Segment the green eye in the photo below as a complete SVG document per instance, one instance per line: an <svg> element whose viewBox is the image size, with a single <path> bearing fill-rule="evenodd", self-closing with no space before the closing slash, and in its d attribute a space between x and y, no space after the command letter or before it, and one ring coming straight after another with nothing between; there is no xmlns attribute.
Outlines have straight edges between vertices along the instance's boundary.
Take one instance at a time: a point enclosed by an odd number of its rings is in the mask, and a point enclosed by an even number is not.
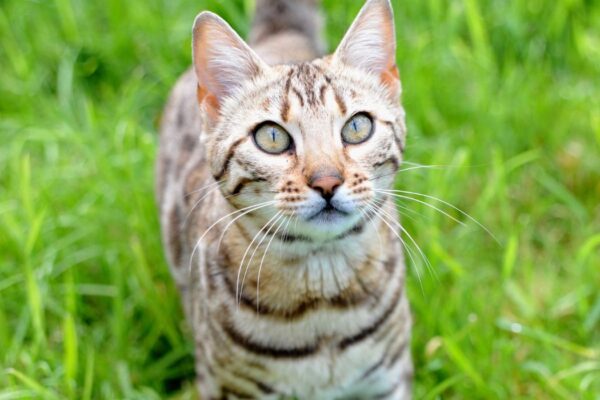
<svg viewBox="0 0 600 400"><path fill-rule="evenodd" d="M360 113L353 116L343 127L341 132L343 141L348 144L358 144L364 142L371 136L373 129L373 122L370 116L365 113Z"/></svg>
<svg viewBox="0 0 600 400"><path fill-rule="evenodd" d="M271 122L267 122L259 126L254 133L254 140L257 146L262 150L270 154L280 154L288 150L292 144L292 139L288 133L283 128L276 124Z"/></svg>

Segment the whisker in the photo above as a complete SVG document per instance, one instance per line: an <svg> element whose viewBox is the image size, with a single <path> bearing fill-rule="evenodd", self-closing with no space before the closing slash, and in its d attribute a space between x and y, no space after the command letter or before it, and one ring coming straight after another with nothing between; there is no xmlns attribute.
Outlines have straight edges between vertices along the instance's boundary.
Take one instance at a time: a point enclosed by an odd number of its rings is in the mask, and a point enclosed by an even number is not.
<svg viewBox="0 0 600 400"><path fill-rule="evenodd" d="M394 228L390 225L391 221L388 221L388 217L385 217L384 213L379 213L379 218L385 221L387 221L386 224L392 231L394 235L400 239L402 246L402 251L407 254L417 276L418 281L421 288L422 293L424 293L423 280L421 273L421 264L417 262L417 256L414 251L409 245Z"/></svg>
<svg viewBox="0 0 600 400"><path fill-rule="evenodd" d="M379 230L376 224L375 223L375 218L373 213L369 217L369 212L375 213L375 207L369 202L364 206L365 210L364 211L359 208L358 207L359 213L360 211L362 216L363 214L366 221L366 222L372 224L373 227L378 237L379 246L379 250L381 253L383 246L381 236L379 232Z"/></svg>
<svg viewBox="0 0 600 400"><path fill-rule="evenodd" d="M236 282L236 297L238 305L241 299L240 287L239 287L242 268L247 255L250 249L257 238L266 227L277 217L283 212L279 210L276 214L271 217L255 235L250 243L247 247L244 253L238 269L238 272ZM246 275L244 272L244 279Z"/></svg>
<svg viewBox="0 0 600 400"><path fill-rule="evenodd" d="M262 236L260 240L256 245L253 252L246 265L244 273L241 284L241 293L243 293L244 284L247 273L252 266L252 262L256 253L261 246L263 242L269 235L272 229L281 221L286 217L282 211L277 219L271 223L266 232ZM273 237L272 235L271 241ZM264 257L264 251L263 254ZM258 280L257 283L258 286ZM260 274L260 269L259 272Z"/></svg>
<svg viewBox="0 0 600 400"><path fill-rule="evenodd" d="M206 197L212 194L212 193L220 188L220 185L217 185L217 186L213 188L206 193L197 200L186 216L183 223L185 225L190 217L194 211L201 203Z"/></svg>
<svg viewBox="0 0 600 400"><path fill-rule="evenodd" d="M288 220L288 222L283 230L287 235L288 229L288 228L292 220L296 220L295 221L297 227L298 216L296 214L292 214ZM279 255L283 255L282 254L283 247L281 245L279 249L280 250Z"/></svg>
<svg viewBox="0 0 600 400"><path fill-rule="evenodd" d="M399 168L398 173L403 172L414 170L423 169L440 169L444 168L444 166L438 165L417 165L411 167L400 169Z"/></svg>
<svg viewBox="0 0 600 400"><path fill-rule="evenodd" d="M408 236L409 239L413 245L418 251L430 272L437 278L438 278L436 271L433 268L431 264L426 256L420 247L414 239L407 230L388 213L384 210L381 211L389 218L390 222L391 221L399 228L400 228L403 233Z"/></svg>
<svg viewBox="0 0 600 400"><path fill-rule="evenodd" d="M219 223L225 219L235 214L243 212L247 210L252 209L251 211L271 205L277 202L274 200L248 206L230 213L220 218L216 221L200 236L200 240L203 239L206 234Z"/></svg>
<svg viewBox="0 0 600 400"><path fill-rule="evenodd" d="M424 294L424 290L421 277L418 268L418 264L416 263L412 253L409 248L401 237L398 233L388 222L381 214L381 207L375 214L391 231L400 241L405 249L412 263L415 267L415 269L419 283Z"/></svg>
<svg viewBox="0 0 600 400"><path fill-rule="evenodd" d="M257 314L260 308L259 306L260 300L259 294L260 282L260 277L262 269L263 264L271 244L277 233L287 220L288 224L292 217L283 215L284 218L279 225L271 237L264 252L259 266L257 278L256 292Z"/></svg>
<svg viewBox="0 0 600 400"><path fill-rule="evenodd" d="M219 239L218 243L217 250L219 250L223 239L227 231L232 224L236 221L249 213L256 211L261 208L267 207L267 206L271 205L273 201L271 202L261 203L259 204L264 204L260 207L251 209L237 216L229 222L228 223L225 227Z"/></svg>
<svg viewBox="0 0 600 400"><path fill-rule="evenodd" d="M437 165L413 165L415 166L395 170L390 172L375 176L372 177L367 180L372 181L373 181L381 178L397 174L403 172L422 169L433 169L442 168L445 166ZM412 164L405 161L402 161L402 164Z"/></svg>
<svg viewBox="0 0 600 400"><path fill-rule="evenodd" d="M403 164L415 166L422 167L428 167L439 166L444 167L453 166L451 165L434 165L424 164L403 160L402 163Z"/></svg>
<svg viewBox="0 0 600 400"><path fill-rule="evenodd" d="M251 211L276 203L276 201L270 201L253 205L234 211L220 218L207 228L201 236L197 240L190 257L188 269L191 276L191 271L193 258L197 249L205 235L217 225L222 221L227 218L236 214L241 213L247 210L251 209Z"/></svg>
<svg viewBox="0 0 600 400"><path fill-rule="evenodd" d="M388 195L403 199L414 201L427 206L437 211L451 219L462 226L466 226L466 224L452 216L447 213L439 208L431 204L418 199L398 194L390 190L386 190L374 189L375 192L378 192L388 194Z"/></svg>
<svg viewBox="0 0 600 400"><path fill-rule="evenodd" d="M460 167L457 165L443 164L431 165L421 164L404 160L402 160L401 163L403 165L410 165L411 167L400 169L395 171L370 178L369 180L375 180L381 178L398 173L403 172L414 170L423 169L442 169L456 167ZM478 167L481 165L472 165L468 167Z"/></svg>
<svg viewBox="0 0 600 400"><path fill-rule="evenodd" d="M215 182L195 191L188 194L185 196L187 197L196 192L201 191L208 188L208 186L217 185L217 186L211 189L207 192L195 202L193 206L186 216L183 223L185 225L188 219L203 200L214 192L222 187L222 184L227 183L224 181L218 181L220 182ZM223 199L227 199L241 195L243 193L237 193L235 194L231 194L223 195ZM263 190L259 192L262 194L278 194L278 191L268 190Z"/></svg>
<svg viewBox="0 0 600 400"><path fill-rule="evenodd" d="M283 230L287 235L288 229L288 228L292 220L294 220L295 224L296 228L297 227L298 217L296 214L292 214L286 225ZM278 253L280 257L283 255L283 247L285 246L279 246L279 253Z"/></svg>
<svg viewBox="0 0 600 400"><path fill-rule="evenodd" d="M258 250L262 244L265 239L269 236L271 231L279 222L281 220L286 217L285 216L282 211L277 219L271 223L266 232L262 236L260 240L255 247L247 263L242 280L241 287L243 292L244 281L245 283L245 278L249 269L252 265L252 261Z"/></svg>
<svg viewBox="0 0 600 400"><path fill-rule="evenodd" d="M394 175L398 173L398 170L394 170L394 171L387 173L376 176L374 176L368 179L369 181L373 181L378 179L392 175Z"/></svg>
<svg viewBox="0 0 600 400"><path fill-rule="evenodd" d="M459 164L439 164L433 165L423 164L402 160L402 164L410 165L415 166L427 167L454 168L465 168L463 167L472 168L479 168L491 165L488 163L483 163L467 165Z"/></svg>
<svg viewBox="0 0 600 400"><path fill-rule="evenodd" d="M407 194L419 196L438 201L443 204L455 210L465 217L472 221L485 231L498 243L500 243L496 237L490 230L477 220L473 217L461 209L450 203L437 197L416 192L407 191L401 190L389 190L389 191Z"/></svg>
<svg viewBox="0 0 600 400"><path fill-rule="evenodd" d="M186 194L185 197L186 198L192 195L208 188L215 185L220 185L226 182L224 181L226 180L222 180L218 181L214 181L206 185L192 191Z"/></svg>
<svg viewBox="0 0 600 400"><path fill-rule="evenodd" d="M413 216L408 214L412 214L418 216L418 217L427 218L427 216L417 212L409 207L398 203L397 201L395 205L398 209L403 210L399 213L403 218L407 218L409 219L415 223L420 223Z"/></svg>

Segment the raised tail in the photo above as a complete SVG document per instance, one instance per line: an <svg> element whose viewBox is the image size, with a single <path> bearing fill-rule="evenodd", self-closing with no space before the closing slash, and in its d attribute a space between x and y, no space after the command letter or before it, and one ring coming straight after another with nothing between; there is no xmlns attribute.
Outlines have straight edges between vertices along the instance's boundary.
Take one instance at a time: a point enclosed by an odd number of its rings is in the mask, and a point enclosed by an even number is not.
<svg viewBox="0 0 600 400"><path fill-rule="evenodd" d="M324 45L321 32L322 22L320 11L320 0L257 0L255 15L249 37L249 43L253 48L278 47L277 42L284 38L297 37L302 39L303 52L310 51L316 58L324 53ZM269 42L275 45L269 46Z"/></svg>

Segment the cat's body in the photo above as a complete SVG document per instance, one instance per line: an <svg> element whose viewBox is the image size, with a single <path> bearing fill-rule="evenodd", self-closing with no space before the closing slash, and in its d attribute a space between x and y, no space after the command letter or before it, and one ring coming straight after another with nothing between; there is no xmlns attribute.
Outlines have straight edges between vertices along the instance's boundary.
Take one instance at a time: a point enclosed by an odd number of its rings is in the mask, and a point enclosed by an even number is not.
<svg viewBox="0 0 600 400"><path fill-rule="evenodd" d="M390 25L391 11L386 0L371 0L334 56L319 59L318 26L315 0L260 0L251 39L257 57L214 15L202 13L194 26L195 71L188 71L175 86L163 118L157 173L157 189L164 243L172 272L182 295L186 315L194 333L199 389L204 398L262 398L337 399L410 399L412 368L410 356L410 315L404 289L403 251L392 221L397 218L394 206L377 188L388 188L401 159L405 136L404 113L398 102L399 86L392 55L367 60L380 68L368 70L352 54L373 39L374 25ZM339 131L350 129L349 140L362 133L356 124L366 121L355 117L364 114L373 119L369 137L358 143L340 141ZM269 152L258 149L263 121L269 121ZM285 29L285 22L301 12L299 28ZM277 153L270 152L283 139L292 143ZM393 52L382 43L374 43L383 54ZM279 18L275 24L270 13L277 11ZM229 63L227 53L235 55Z"/></svg>

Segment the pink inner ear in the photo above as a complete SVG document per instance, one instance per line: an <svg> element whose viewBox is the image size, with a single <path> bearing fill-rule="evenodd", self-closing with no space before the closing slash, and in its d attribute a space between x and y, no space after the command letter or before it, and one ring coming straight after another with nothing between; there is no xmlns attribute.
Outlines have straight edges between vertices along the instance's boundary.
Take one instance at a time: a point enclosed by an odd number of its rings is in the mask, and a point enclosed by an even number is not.
<svg viewBox="0 0 600 400"><path fill-rule="evenodd" d="M384 84L389 85L396 85L397 81L399 81L400 80L399 71L396 65L392 64L388 69L383 71L381 74L381 79Z"/></svg>
<svg viewBox="0 0 600 400"><path fill-rule="evenodd" d="M380 78L382 82L389 90L391 94L394 101L398 99L400 95L400 80L398 68L394 65L389 68L389 69L385 71L381 74Z"/></svg>
<svg viewBox="0 0 600 400"><path fill-rule="evenodd" d="M219 111L219 103L217 99L214 95L204 88L198 84L197 89L197 99L199 104L204 107L208 115L212 119L216 119L218 115Z"/></svg>

